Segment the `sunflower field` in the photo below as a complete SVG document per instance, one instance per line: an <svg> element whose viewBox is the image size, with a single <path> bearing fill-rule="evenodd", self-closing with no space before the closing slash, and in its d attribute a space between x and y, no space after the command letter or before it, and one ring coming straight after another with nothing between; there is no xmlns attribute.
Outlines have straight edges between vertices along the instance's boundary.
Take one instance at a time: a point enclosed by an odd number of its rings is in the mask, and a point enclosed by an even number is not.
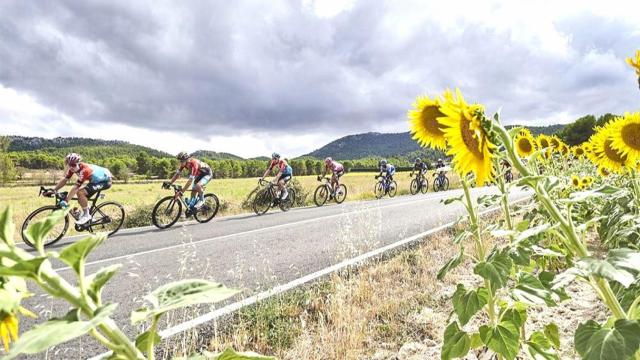
<svg viewBox="0 0 640 360"><path fill-rule="evenodd" d="M558 327L552 320L541 326L528 323L528 316L539 306L553 307L569 298L565 287L576 281L588 283L606 310L607 320L582 319L574 334L575 352L585 359L640 359L640 157L640 112L628 112L598 128L587 143L571 147L555 136L534 136L525 128L505 129L498 114L487 116L483 105L466 101L459 89L435 97L419 96L408 114L411 133L419 144L442 150L452 157L453 170L461 177L465 195L445 201L463 203L467 211L468 227L452 241L459 251L438 273L438 279L443 279L449 271L467 260L471 261L480 285L469 289L459 283L451 299L453 310L444 332L441 359L463 358L473 351L491 354L491 359L559 359L560 345ZM478 207L500 205L502 222L483 226L478 217ZM469 189L473 181L478 186L495 183L501 194L472 201ZM507 200L513 186L527 188L531 194L529 202L518 210ZM505 162L512 165L522 176L514 183L505 183L501 165ZM634 58L626 59L640 78L640 50Z"/></svg>

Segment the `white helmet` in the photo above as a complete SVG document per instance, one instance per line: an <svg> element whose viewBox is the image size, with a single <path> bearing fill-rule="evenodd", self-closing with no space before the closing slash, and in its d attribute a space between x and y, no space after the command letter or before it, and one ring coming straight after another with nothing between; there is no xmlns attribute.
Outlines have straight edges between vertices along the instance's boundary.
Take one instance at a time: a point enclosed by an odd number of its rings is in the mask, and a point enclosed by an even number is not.
<svg viewBox="0 0 640 360"><path fill-rule="evenodd" d="M326 157L328 158L325 158L324 162L326 163L330 163L334 160L330 157Z"/></svg>
<svg viewBox="0 0 640 360"><path fill-rule="evenodd" d="M76 153L70 153L65 157L64 162L64 164L70 166L74 166L78 164L82 159L80 155Z"/></svg>

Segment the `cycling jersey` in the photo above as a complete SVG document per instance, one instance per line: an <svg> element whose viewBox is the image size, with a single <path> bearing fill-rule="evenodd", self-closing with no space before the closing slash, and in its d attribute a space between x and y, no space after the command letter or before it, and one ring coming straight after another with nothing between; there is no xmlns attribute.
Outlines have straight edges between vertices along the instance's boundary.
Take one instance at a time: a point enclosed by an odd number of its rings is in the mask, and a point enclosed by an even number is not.
<svg viewBox="0 0 640 360"><path fill-rule="evenodd" d="M440 163L436 163L436 169L443 167L445 167L445 164L442 162L438 162Z"/></svg>
<svg viewBox="0 0 640 360"><path fill-rule="evenodd" d="M420 170L421 172L425 172L427 170L427 166L426 163L422 162L418 163L420 164L414 164L414 166L413 170L415 171Z"/></svg>
<svg viewBox="0 0 640 360"><path fill-rule="evenodd" d="M269 165L269 171L270 171L275 167L277 167L282 174L282 176L291 175L292 175L292 170L291 166L287 164L288 163L284 160L271 160L270 164Z"/></svg>
<svg viewBox="0 0 640 360"><path fill-rule="evenodd" d="M180 174L185 168L189 170L190 174L189 175L190 178L195 178L202 175L211 175L211 169L208 164L205 163L194 158L189 158L185 164L181 165L179 169L177 170L177 174Z"/></svg>
<svg viewBox="0 0 640 360"><path fill-rule="evenodd" d="M386 171L386 174L389 176L394 174L395 172L395 167L392 165L390 164L385 165L387 166L381 166L380 172L382 173Z"/></svg>
<svg viewBox="0 0 640 360"><path fill-rule="evenodd" d="M333 173L343 172L344 170L344 166L341 164L335 161L331 161L331 163L325 166L330 169L331 169Z"/></svg>
<svg viewBox="0 0 640 360"><path fill-rule="evenodd" d="M66 172L65 177L68 181L75 173L78 178L77 183L82 184L87 181L92 184L107 182L111 181L112 176L109 170L103 167L91 164L84 163L80 162L76 169L68 169L67 174Z"/></svg>

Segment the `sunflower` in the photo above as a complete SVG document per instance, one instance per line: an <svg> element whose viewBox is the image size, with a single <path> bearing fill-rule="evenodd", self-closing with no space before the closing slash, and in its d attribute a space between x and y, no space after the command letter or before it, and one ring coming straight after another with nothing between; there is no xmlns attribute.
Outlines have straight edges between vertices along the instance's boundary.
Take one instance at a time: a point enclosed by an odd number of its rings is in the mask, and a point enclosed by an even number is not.
<svg viewBox="0 0 640 360"><path fill-rule="evenodd" d="M549 142L551 149L559 152L563 144L562 140L557 137L557 136L554 135L549 137Z"/></svg>
<svg viewBox="0 0 640 360"><path fill-rule="evenodd" d="M625 113L625 115L614 120L611 126L611 147L621 154L627 157L629 164L634 164L638 161L640 161L640 112L634 113Z"/></svg>
<svg viewBox="0 0 640 360"><path fill-rule="evenodd" d="M577 146L575 146L571 147L571 151L576 158L583 158L585 155L585 149L582 144Z"/></svg>
<svg viewBox="0 0 640 360"><path fill-rule="evenodd" d="M536 140L540 149L551 148L550 139L547 135L541 134L536 138Z"/></svg>
<svg viewBox="0 0 640 360"><path fill-rule="evenodd" d="M12 341L16 341L18 338L18 318L13 314L8 314L4 313L6 314L0 315L0 337L4 346L5 351L9 352L9 346Z"/></svg>
<svg viewBox="0 0 640 360"><path fill-rule="evenodd" d="M484 109L482 105L476 104L469 105L465 101L460 91L456 88L456 97L449 93L445 93L445 101L439 110L446 115L437 119L443 126L444 136L450 147L447 154L453 156L454 169L458 174L465 175L472 171L476 178L476 183L479 187L494 177L493 160L494 156L492 152L495 147L489 140L487 134L481 125Z"/></svg>
<svg viewBox="0 0 640 360"><path fill-rule="evenodd" d="M518 153L521 157L527 157L531 155L536 149L536 142L531 134L528 129L523 129L519 131L514 140L515 142L516 149Z"/></svg>
<svg viewBox="0 0 640 360"><path fill-rule="evenodd" d="M589 176L585 177L580 180L580 187L583 189L590 187L593 182L593 178Z"/></svg>
<svg viewBox="0 0 640 360"><path fill-rule="evenodd" d="M635 55L635 59L633 59L630 57L626 58L627 63L633 67L635 68L636 73L640 78L640 50L637 50Z"/></svg>
<svg viewBox="0 0 640 360"><path fill-rule="evenodd" d="M610 122L603 127L598 128L595 134L591 138L589 142L590 143L591 151L589 154L590 160L599 167L605 167L609 170L615 172L620 172L624 169L625 165L628 161L627 156L618 151L612 147L613 140L612 131L614 122Z"/></svg>
<svg viewBox="0 0 640 360"><path fill-rule="evenodd" d="M580 180L578 176L574 175L572 175L571 180L572 185L575 187L579 187L580 185Z"/></svg>
<svg viewBox="0 0 640 360"><path fill-rule="evenodd" d="M429 146L437 149L446 150L446 141L444 136L443 127L436 119L445 115L440 110L442 102L439 98L432 99L425 95L417 97L413 105L414 108L408 112L411 133L413 134L413 139L418 141L420 145L425 147Z"/></svg>
<svg viewBox="0 0 640 360"><path fill-rule="evenodd" d="M599 175L603 177L607 177L611 173L607 168L603 167L598 167L598 169L597 170Z"/></svg>

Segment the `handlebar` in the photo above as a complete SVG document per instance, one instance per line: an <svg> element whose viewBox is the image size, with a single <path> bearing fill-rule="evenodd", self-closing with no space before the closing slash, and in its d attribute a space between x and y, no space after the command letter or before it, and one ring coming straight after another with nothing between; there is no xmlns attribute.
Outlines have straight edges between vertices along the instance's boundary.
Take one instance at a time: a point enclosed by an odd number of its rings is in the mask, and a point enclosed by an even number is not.
<svg viewBox="0 0 640 360"><path fill-rule="evenodd" d="M322 178L318 177L318 179L317 177L318 181L322 181L323 180L327 182L330 182L331 180L332 179L328 177L324 177Z"/></svg>
<svg viewBox="0 0 640 360"><path fill-rule="evenodd" d="M170 184L165 182L165 183L162 184L162 188L165 189L171 189L171 188L177 193L182 193L182 187L178 186L174 184Z"/></svg>

